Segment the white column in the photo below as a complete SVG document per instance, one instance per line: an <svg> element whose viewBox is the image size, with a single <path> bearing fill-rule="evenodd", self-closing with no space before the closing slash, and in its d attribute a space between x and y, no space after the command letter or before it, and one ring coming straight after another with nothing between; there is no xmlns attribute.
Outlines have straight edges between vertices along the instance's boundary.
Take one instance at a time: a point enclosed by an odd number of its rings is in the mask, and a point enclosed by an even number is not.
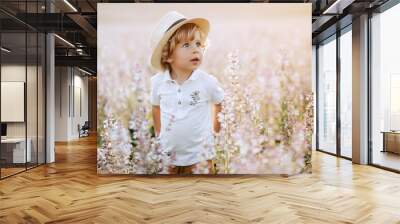
<svg viewBox="0 0 400 224"><path fill-rule="evenodd" d="M368 15L365 14L358 17L353 20L352 29L353 32L352 37L352 68L353 72L352 87L352 96L353 94L352 103L352 162L359 164L368 164Z"/></svg>
<svg viewBox="0 0 400 224"><path fill-rule="evenodd" d="M55 128L55 45L54 34L50 33L46 35L46 163L51 163L55 162L55 146L54 142ZM54 6L50 1L46 1L46 12L54 12Z"/></svg>
<svg viewBox="0 0 400 224"><path fill-rule="evenodd" d="M54 143L55 125L55 50L54 35L50 33L46 37L47 53L46 51L47 71L46 80L47 90L46 94L47 100L46 98L47 103L46 114L47 115L46 120L46 141L47 145L46 150L46 163L51 163L55 161L55 147Z"/></svg>

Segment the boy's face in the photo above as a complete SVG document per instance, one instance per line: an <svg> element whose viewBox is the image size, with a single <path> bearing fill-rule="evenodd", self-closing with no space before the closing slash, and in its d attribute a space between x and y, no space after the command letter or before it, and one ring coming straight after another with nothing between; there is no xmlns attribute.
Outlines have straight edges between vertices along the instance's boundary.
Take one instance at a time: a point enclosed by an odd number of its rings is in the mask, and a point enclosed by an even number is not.
<svg viewBox="0 0 400 224"><path fill-rule="evenodd" d="M196 32L193 41L188 40L178 43L172 54L167 61L171 65L172 69L177 69L187 71L192 71L198 68L202 62L203 52L203 46L199 32Z"/></svg>

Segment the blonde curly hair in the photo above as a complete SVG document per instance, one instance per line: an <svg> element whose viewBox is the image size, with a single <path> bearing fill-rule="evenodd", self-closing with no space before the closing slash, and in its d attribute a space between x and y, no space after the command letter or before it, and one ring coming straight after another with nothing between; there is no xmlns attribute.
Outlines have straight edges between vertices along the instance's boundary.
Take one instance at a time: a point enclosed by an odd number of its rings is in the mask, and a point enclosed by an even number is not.
<svg viewBox="0 0 400 224"><path fill-rule="evenodd" d="M163 70L169 69L170 70L171 69L170 65L167 61L170 56L171 56L177 45L183 41L192 41L195 37L196 32L199 32L202 44L202 47L205 47L205 36L201 29L195 24L191 23L187 23L178 28L163 47L161 55L161 63Z"/></svg>

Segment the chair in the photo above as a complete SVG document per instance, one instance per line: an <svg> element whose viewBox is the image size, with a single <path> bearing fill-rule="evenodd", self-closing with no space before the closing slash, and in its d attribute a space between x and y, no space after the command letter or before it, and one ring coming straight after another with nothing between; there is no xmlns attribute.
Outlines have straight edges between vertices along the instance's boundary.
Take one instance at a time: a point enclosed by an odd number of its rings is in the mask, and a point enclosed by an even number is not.
<svg viewBox="0 0 400 224"><path fill-rule="evenodd" d="M89 121L85 121L85 123L80 127L79 123L78 126L79 138L83 137L87 137L89 134L90 125Z"/></svg>

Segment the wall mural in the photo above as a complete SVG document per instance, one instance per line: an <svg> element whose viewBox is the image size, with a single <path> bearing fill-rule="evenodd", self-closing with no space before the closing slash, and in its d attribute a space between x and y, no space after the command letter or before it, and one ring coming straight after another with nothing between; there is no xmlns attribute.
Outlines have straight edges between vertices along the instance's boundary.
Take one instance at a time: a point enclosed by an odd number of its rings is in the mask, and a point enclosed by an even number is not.
<svg viewBox="0 0 400 224"><path fill-rule="evenodd" d="M269 4L265 3L241 4L224 3L202 4L179 3L145 4L98 4L98 174L284 174L291 175L311 171L311 145L313 122L313 99L311 87L311 4Z"/></svg>

